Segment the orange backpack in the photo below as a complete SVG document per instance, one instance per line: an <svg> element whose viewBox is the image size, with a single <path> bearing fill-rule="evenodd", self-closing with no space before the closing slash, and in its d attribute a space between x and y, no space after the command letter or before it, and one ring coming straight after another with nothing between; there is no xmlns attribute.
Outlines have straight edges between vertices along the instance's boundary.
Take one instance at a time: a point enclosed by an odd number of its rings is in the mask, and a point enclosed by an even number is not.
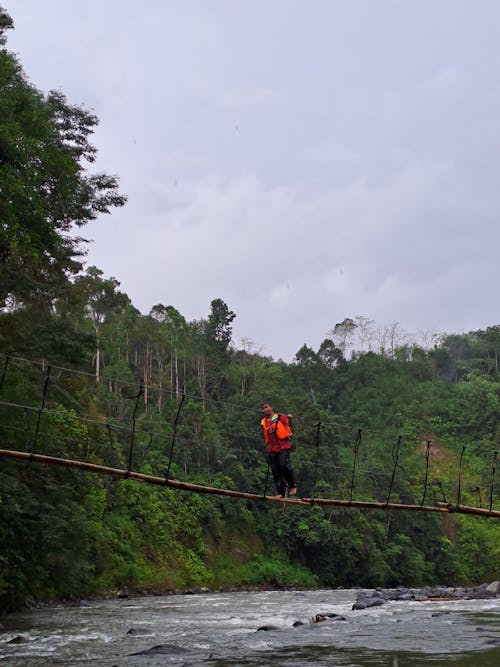
<svg viewBox="0 0 500 667"><path fill-rule="evenodd" d="M271 422L273 423L277 422L273 432L279 440L283 440L288 438L293 435L291 428L289 424L285 424L281 419L284 415L282 413L278 413L273 415ZM266 418L264 417L261 421L262 427L265 433Z"/></svg>

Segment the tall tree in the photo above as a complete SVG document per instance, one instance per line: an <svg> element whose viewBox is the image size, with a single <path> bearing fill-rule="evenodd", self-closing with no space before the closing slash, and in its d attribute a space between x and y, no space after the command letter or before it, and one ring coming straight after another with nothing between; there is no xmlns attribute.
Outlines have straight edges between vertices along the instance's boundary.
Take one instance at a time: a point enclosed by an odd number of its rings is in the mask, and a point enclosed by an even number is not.
<svg viewBox="0 0 500 667"><path fill-rule="evenodd" d="M232 311L230 311L227 305L223 300L218 298L211 301L211 311L209 315L206 329L209 339L215 343L218 349L222 352L226 351L232 339L232 328L231 324L237 315Z"/></svg>
<svg viewBox="0 0 500 667"><path fill-rule="evenodd" d="M345 318L342 322L336 323L332 330L330 332L331 337L344 356L346 356L355 331L358 325L356 323L352 318Z"/></svg>
<svg viewBox="0 0 500 667"><path fill-rule="evenodd" d="M89 171L88 166L96 160L96 148L88 141L98 122L95 115L82 107L69 104L62 92L52 91L46 96L29 83L17 59L4 48L0 48L0 307L13 311L34 299L50 301L69 277L81 270L84 239L71 233L102 213L108 213L112 207L124 205L126 198L118 192L117 177ZM14 26L6 11L0 8L0 43L5 45L5 31Z"/></svg>
<svg viewBox="0 0 500 667"><path fill-rule="evenodd" d="M86 274L80 276L76 279L74 292L79 293L83 300L86 313L90 318L92 322L96 345L94 361L95 365L96 381L100 380L101 358L101 327L114 309L124 307L131 304L129 298L117 289L120 284L115 278L104 279L102 271L93 266L87 269Z"/></svg>

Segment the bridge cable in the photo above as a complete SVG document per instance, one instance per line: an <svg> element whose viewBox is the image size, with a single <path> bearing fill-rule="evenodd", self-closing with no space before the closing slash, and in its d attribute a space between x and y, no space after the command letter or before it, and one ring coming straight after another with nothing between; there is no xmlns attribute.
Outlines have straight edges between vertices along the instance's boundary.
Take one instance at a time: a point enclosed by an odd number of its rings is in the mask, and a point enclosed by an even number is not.
<svg viewBox="0 0 500 667"><path fill-rule="evenodd" d="M32 454L34 454L36 450L38 438L40 424L42 413L44 409L47 396L49 383L50 379L51 366L48 364L46 371L43 389L41 405L38 411L38 415L37 419L35 432L34 439L32 447Z"/></svg>
<svg viewBox="0 0 500 667"><path fill-rule="evenodd" d="M7 371L11 358L9 355L6 355L4 366L0 380L0 392L3 385Z"/></svg>
<svg viewBox="0 0 500 667"><path fill-rule="evenodd" d="M111 449L114 454L116 460L120 466L124 465L122 458L119 453L113 441L112 432L112 425L108 423L104 423L108 436L109 444Z"/></svg>
<svg viewBox="0 0 500 667"><path fill-rule="evenodd" d="M268 452L267 461L267 469L265 479L263 497L266 498L267 496L267 492L269 479L270 467L270 463L269 454Z"/></svg>
<svg viewBox="0 0 500 667"><path fill-rule="evenodd" d="M353 463L351 480L350 493L350 497L349 499L352 503L353 498L355 478L356 464L362 437L362 431L358 428L355 436L354 453L354 459Z"/></svg>
<svg viewBox="0 0 500 667"><path fill-rule="evenodd" d="M386 502L388 504L390 500L391 495L394 481L399 459L400 448L402 439L402 435L399 435L397 441L393 447L391 452L394 465L390 482L389 489Z"/></svg>
<svg viewBox="0 0 500 667"><path fill-rule="evenodd" d="M319 456L320 446L321 424L320 420L316 425L315 449L316 450L315 463L314 482L313 487L313 493L316 488L318 479L318 474Z"/></svg>
<svg viewBox="0 0 500 667"><path fill-rule="evenodd" d="M242 410L249 411L256 413L262 413L259 409L249 407L241 404L208 397L204 397L193 394L184 393L186 397L194 400L224 405ZM67 367L51 364L52 368L66 373L84 376L95 379L95 373L73 369ZM337 424L340 428L349 429L358 428L354 425L349 423L342 416L333 414L329 408L324 408L332 420L339 420L343 422L343 426ZM10 356L11 360L18 361L35 366L45 367L45 361L40 362L28 359L23 357L11 355L4 356ZM106 377L107 381L126 386L136 387L137 384L129 380L124 380L114 377ZM161 388L161 386L149 383L147 389L157 391L163 395L171 395L171 390ZM368 433L373 433L386 434L386 431L371 429L363 429ZM19 366L14 366L20 370Z"/></svg>
<svg viewBox="0 0 500 667"><path fill-rule="evenodd" d="M212 398L199 396L185 393L186 397L194 400L205 401L217 404L225 405L253 412L260 413L260 410L239 404ZM9 353L0 353L4 356L12 361L18 361L35 366L41 366L44 370L46 361L37 361L29 359ZM58 370L63 372L85 376L95 379L95 373L51 364L52 370ZM346 421L343 416L332 414L331 407L325 407L324 410L332 420L339 420L343 422L343 426L336 424L339 428L348 429L358 428ZM118 384L136 387L137 384L129 380L124 380L114 377L106 377L106 380ZM147 389L157 391L163 395L168 395L172 393L171 390L161 388L161 386L154 384L149 384ZM387 435L387 431L375 429L364 428L364 433L377 433ZM410 434L403 434L404 437L410 437ZM19 366L12 366L21 370Z"/></svg>
<svg viewBox="0 0 500 667"><path fill-rule="evenodd" d="M478 486L474 488L473 487L472 492L476 492L478 494L479 508L482 508L482 500L481 487Z"/></svg>
<svg viewBox="0 0 500 667"><path fill-rule="evenodd" d="M128 479L132 470L133 456L136 422L136 415L140 398L144 393L144 386L140 385L138 393L134 396L128 398L135 399L135 403L132 418L132 429L129 450L127 471L125 472L124 479Z"/></svg>
<svg viewBox="0 0 500 667"><path fill-rule="evenodd" d="M154 436L153 433L150 433L150 437L148 442L147 444L144 448L142 454L143 461L145 461L147 455L152 444Z"/></svg>
<svg viewBox="0 0 500 667"><path fill-rule="evenodd" d="M38 412L39 408L33 406L29 406L22 404L14 403L0 400L0 406L16 408ZM110 422L91 418L85 415L76 415L77 421L93 424L100 426L106 426ZM43 413L66 418L68 413L52 409L44 408ZM110 424L113 429L127 432L131 432L132 429L128 426L114 423L115 424ZM136 434L153 435L161 436L163 434L158 431L148 431L137 429L135 431Z"/></svg>
<svg viewBox="0 0 500 667"><path fill-rule="evenodd" d="M489 505L489 509L490 513L492 511L493 501L494 479L495 477L496 466L498 455L498 451L494 452L492 467L491 484L490 492Z"/></svg>
<svg viewBox="0 0 500 667"><path fill-rule="evenodd" d="M29 412L27 407L24 407L24 430L23 428L25 443L25 452L28 452L29 448Z"/></svg>
<svg viewBox="0 0 500 667"><path fill-rule="evenodd" d="M427 441L425 456L426 464L425 472L424 489L422 500L420 506L423 508L426 497L428 484L428 480L429 462L430 454L431 440Z"/></svg>
<svg viewBox="0 0 500 667"><path fill-rule="evenodd" d="M178 422L181 412L186 396L186 394L182 394L181 400L178 408L174 422L173 429L170 451L169 456L168 464L165 477L166 481L170 480L169 479L170 471L172 460L175 443L176 439Z"/></svg>
<svg viewBox="0 0 500 667"><path fill-rule="evenodd" d="M442 483L440 479L436 479L438 480L433 480L433 484L437 485L441 493L443 500L444 504L448 502L443 488Z"/></svg>
<svg viewBox="0 0 500 667"><path fill-rule="evenodd" d="M457 490L457 499L456 504L460 506L461 494L461 481L463 466L463 462L464 454L466 449L466 445L463 445L461 452L459 463L458 483Z"/></svg>

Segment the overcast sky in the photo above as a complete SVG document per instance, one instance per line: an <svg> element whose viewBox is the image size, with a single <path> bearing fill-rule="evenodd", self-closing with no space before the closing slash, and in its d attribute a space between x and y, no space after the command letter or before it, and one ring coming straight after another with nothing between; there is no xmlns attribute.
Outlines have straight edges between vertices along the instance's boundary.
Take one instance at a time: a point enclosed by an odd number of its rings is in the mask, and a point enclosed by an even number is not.
<svg viewBox="0 0 500 667"><path fill-rule="evenodd" d="M43 90L62 89L70 101L93 108L101 121L93 141L99 149L98 169L119 175L128 204L83 230L94 240L87 261L117 278L136 306L146 314L154 304L174 305L188 320L208 316L210 300L221 297L237 315L233 328L236 346L247 336L266 354L289 361L304 342L316 349L337 321L363 314L381 326L397 320L405 330L465 331L499 323L500 105L500 2L464 0L143 0L2 0L16 23L7 46L18 54L30 81Z"/></svg>

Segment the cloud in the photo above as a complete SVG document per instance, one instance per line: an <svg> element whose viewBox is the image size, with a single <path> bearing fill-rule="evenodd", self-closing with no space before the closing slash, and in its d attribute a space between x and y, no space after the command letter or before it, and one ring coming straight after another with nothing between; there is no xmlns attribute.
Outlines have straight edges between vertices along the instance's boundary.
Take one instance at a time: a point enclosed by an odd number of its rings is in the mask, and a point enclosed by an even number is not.
<svg viewBox="0 0 500 667"><path fill-rule="evenodd" d="M384 112L394 117L398 115L433 110L438 106L453 104L459 99L464 92L469 82L465 72L455 67L445 67L433 72L426 77L405 84L382 94Z"/></svg>
<svg viewBox="0 0 500 667"><path fill-rule="evenodd" d="M422 164L414 163L388 177L380 185L358 180L333 191L299 187L270 187L251 174L232 179L207 179L192 186L183 203L178 203L163 214L157 213L145 234L138 228L134 239L135 265L143 268L124 286L144 311L156 302L171 303L192 319L207 312L211 299L221 297L236 312L235 338L250 337L274 356L291 357L304 341L318 345L331 327L346 316L360 312L377 319L380 314L393 319L404 319L406 308L400 292L419 278L422 261L414 255L416 238L432 233L425 221L416 231L413 222L430 197L447 185L454 172L448 164ZM424 283L440 275L440 265L427 266Z"/></svg>

